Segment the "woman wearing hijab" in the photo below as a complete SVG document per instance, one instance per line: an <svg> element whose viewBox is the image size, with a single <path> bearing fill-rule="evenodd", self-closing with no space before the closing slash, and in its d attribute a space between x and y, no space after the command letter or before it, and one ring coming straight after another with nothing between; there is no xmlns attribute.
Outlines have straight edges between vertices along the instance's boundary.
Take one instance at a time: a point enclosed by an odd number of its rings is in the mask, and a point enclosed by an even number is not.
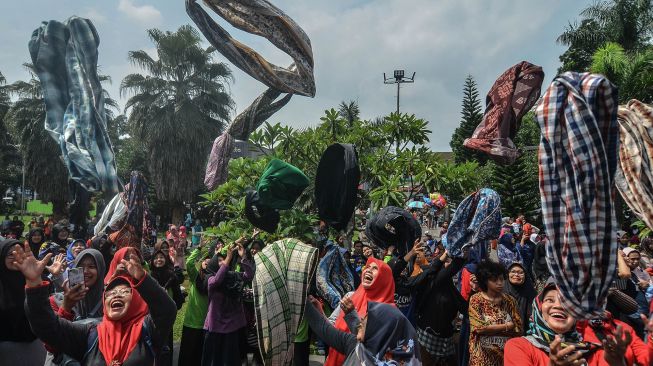
<svg viewBox="0 0 653 366"><path fill-rule="evenodd" d="M208 251L203 248L204 243L200 243L198 247L193 250L186 261L186 268L188 275L190 286L184 320L179 351L179 366L192 365L201 365L202 356L205 332L204 331L204 324L208 310L208 288L204 285L209 275L207 269L208 264L211 259L222 246L214 245L209 246Z"/></svg>
<svg viewBox="0 0 653 366"><path fill-rule="evenodd" d="M310 327L320 339L324 340L330 347L330 358L332 352L343 356L338 358L337 365L351 366L398 365L417 366L421 365L419 347L415 330L408 320L394 305L369 301L364 303L365 313L360 319L353 303L343 307L344 316L349 324L347 331L340 330L329 323L322 313L320 302L310 296L306 306L305 315ZM333 360L327 359L326 365L332 364Z"/></svg>
<svg viewBox="0 0 653 366"><path fill-rule="evenodd" d="M73 268L76 257L86 248L86 244L84 240L80 239L76 239L68 245L66 255L66 259L69 264L69 268Z"/></svg>
<svg viewBox="0 0 653 366"><path fill-rule="evenodd" d="M173 266L168 255L160 250L154 253L150 261L150 275L157 281L160 286L166 290L168 294L174 301L178 311L182 306L184 301L184 297L181 291L179 283L175 275ZM162 350L160 357L157 360L157 365L163 366L172 365L173 334L171 329L168 337L166 346Z"/></svg>
<svg viewBox="0 0 653 366"><path fill-rule="evenodd" d="M59 223L53 226L52 231L52 237L51 241L63 248L67 248L70 244L70 240L68 239L70 232L67 226Z"/></svg>
<svg viewBox="0 0 653 366"><path fill-rule="evenodd" d="M51 254L47 255L44 260L38 261L31 252L23 253L15 251L14 265L22 272L26 282L25 292L27 316L37 336L44 342L66 354L84 365L110 365L114 366L153 365L174 322L176 311L175 305L162 288L144 270L137 256L130 256L120 262L121 271L114 275L107 285L103 297L103 319L98 325L74 323L56 316L48 303L48 283L41 280L41 274Z"/></svg>
<svg viewBox="0 0 653 366"><path fill-rule="evenodd" d="M38 227L31 229L26 237L26 240L29 245L32 252L35 256L38 256L39 251L41 247L45 242L46 238L43 229Z"/></svg>
<svg viewBox="0 0 653 366"><path fill-rule="evenodd" d="M617 366L632 365L632 356L628 346L631 342L630 333L625 333L620 325L600 343L596 344L584 341L582 336L577 330L576 320L566 310L561 303L558 289L553 282L548 282L541 293L533 300L533 321L527 336L515 338L508 341L505 348L505 354L510 356L505 359L504 366L552 366L575 365L600 366Z"/></svg>
<svg viewBox="0 0 653 366"><path fill-rule="evenodd" d="M504 267L506 267L513 263L518 262L524 262L520 252L516 246L514 236L511 234L505 234L499 238L499 244L497 249L497 253L499 261Z"/></svg>
<svg viewBox="0 0 653 366"><path fill-rule="evenodd" d="M546 235L540 235L540 241L536 245L534 252L532 267L532 272L534 283L535 288L538 293L542 291L547 281L551 275L546 260L546 246L547 240Z"/></svg>
<svg viewBox="0 0 653 366"><path fill-rule="evenodd" d="M184 264L184 253L186 245L185 232L183 233L184 237L183 238L180 232L175 225L171 225L167 237L168 242L172 241L172 245L170 245L170 256L173 262L174 267L183 268Z"/></svg>
<svg viewBox="0 0 653 366"><path fill-rule="evenodd" d="M104 288L102 281L106 273L106 266L102 254L98 251L94 249L87 249L78 254L72 263L74 268L81 268L84 276L84 282L72 287L66 282L63 287L64 293L54 293L50 298L50 304L55 313L60 317L72 321L84 321L87 323L99 322L103 315L103 300L102 296ZM47 357L55 364L60 364L66 358L70 358L70 356L65 355L53 348L45 345L49 352Z"/></svg>
<svg viewBox="0 0 653 366"><path fill-rule="evenodd" d="M537 294L527 274L527 271L521 263L514 263L508 267L508 281L505 283L504 292L512 296L517 302L518 309L523 323L522 335L525 335L528 328L528 323L530 318L533 300Z"/></svg>
<svg viewBox="0 0 653 366"><path fill-rule="evenodd" d="M0 333L0 360L7 365L43 365L46 354L42 344L33 333L24 310L25 290L25 279L14 263L15 257L14 250L22 255L23 248L18 240L8 239L0 242L0 323L3 329Z"/></svg>
<svg viewBox="0 0 653 366"><path fill-rule="evenodd" d="M469 366L503 366L505 343L512 337L522 335L522 324L515 299L503 292L506 270L500 263L485 260L477 265L476 277L481 291L471 296L469 303L470 335L469 341L470 357Z"/></svg>
<svg viewBox="0 0 653 366"><path fill-rule="evenodd" d="M395 307L394 297L395 289L395 285L391 268L384 261L374 258L369 258L362 273L361 280L361 284L351 297L345 296L352 301L358 317L364 318L367 313L368 302L373 302L389 304ZM338 366L343 364L347 356L337 348L331 348L325 363L326 366ZM345 319L345 315L339 306L331 316L336 318L334 326L340 332L349 332L349 328Z"/></svg>

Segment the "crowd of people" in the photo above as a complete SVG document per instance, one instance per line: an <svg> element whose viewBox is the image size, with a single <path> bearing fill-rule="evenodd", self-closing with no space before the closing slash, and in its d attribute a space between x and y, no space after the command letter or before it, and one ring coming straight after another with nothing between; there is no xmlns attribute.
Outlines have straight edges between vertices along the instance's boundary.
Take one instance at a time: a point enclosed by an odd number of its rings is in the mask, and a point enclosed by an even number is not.
<svg viewBox="0 0 653 366"><path fill-rule="evenodd" d="M393 245L382 251L361 232L354 238L341 235L331 238L323 225L317 226L318 238L310 244L316 247L326 272L316 274L294 344L293 365L308 365L311 349L325 356L325 365L444 365L459 366L530 365L651 365L653 322L648 321L653 290L653 239L637 237L637 232L620 231L614 235L620 247L618 278L610 292L605 312L589 320L575 319L560 302L559 290L549 276L545 258L547 235L521 217L504 218L500 236L491 242L489 259L481 259L475 249L465 249L463 257L451 257L442 242L449 225L446 221L425 232L405 255L399 255ZM185 307L177 365L239 365L245 363L263 364L256 334L253 289L256 254L266 246L256 231L232 243L204 235L201 222L188 219L192 231L171 224L163 237L145 239L140 248L128 247L116 248L108 236L73 238L67 221L35 220L25 234L9 224L0 243L0 322L10 331L0 332L0 364L49 365L173 365L173 325L184 303Z"/></svg>

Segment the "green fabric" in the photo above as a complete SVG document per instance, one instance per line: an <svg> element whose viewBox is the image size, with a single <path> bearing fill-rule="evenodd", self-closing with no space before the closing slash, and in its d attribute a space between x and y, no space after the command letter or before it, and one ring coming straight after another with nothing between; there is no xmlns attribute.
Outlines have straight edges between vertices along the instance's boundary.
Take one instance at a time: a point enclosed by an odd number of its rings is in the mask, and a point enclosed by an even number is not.
<svg viewBox="0 0 653 366"><path fill-rule="evenodd" d="M292 208L293 204L309 184L309 180L299 168L277 159L273 159L266 167L257 185L256 189L258 192L260 203L269 208L283 210Z"/></svg>
<svg viewBox="0 0 653 366"><path fill-rule="evenodd" d="M294 342L297 343L305 342L309 340L309 328L307 320L305 318L300 322Z"/></svg>
<svg viewBox="0 0 653 366"><path fill-rule="evenodd" d="M304 314L304 308L310 284L317 265L318 256L317 249L307 245L295 239L283 239L267 246L255 256L256 267L254 282L254 295L257 326L257 333L261 354L266 365L287 366L292 365L294 339Z"/></svg>
<svg viewBox="0 0 653 366"><path fill-rule="evenodd" d="M199 248L195 248L186 261L186 268L189 278L190 288L188 292L187 305L186 312L184 318L184 326L193 329L203 329L208 310L208 297L200 294L195 285L195 278L199 275L198 260L204 257L206 251Z"/></svg>

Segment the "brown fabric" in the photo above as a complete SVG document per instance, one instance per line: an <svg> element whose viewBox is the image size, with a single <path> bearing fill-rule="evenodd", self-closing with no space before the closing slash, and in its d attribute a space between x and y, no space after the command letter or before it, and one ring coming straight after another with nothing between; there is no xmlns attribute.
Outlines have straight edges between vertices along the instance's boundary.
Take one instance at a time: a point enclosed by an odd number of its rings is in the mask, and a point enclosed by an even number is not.
<svg viewBox="0 0 653 366"><path fill-rule="evenodd" d="M519 153L512 140L516 135L523 116L529 111L539 98L544 75L541 67L523 61L508 69L495 81L486 98L486 108L483 119L470 138L465 140L464 146L487 154L493 159L500 163L511 164L519 157Z"/></svg>

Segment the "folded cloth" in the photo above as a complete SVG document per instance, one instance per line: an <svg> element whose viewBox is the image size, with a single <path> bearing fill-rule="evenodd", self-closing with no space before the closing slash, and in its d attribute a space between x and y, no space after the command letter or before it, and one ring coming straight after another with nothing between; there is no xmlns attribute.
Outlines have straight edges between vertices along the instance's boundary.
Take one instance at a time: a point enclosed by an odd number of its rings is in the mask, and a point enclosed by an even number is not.
<svg viewBox="0 0 653 366"><path fill-rule="evenodd" d="M653 174L651 170L653 159L653 108L637 100L630 100L626 106L620 106L618 112L618 121L620 128L619 162L615 178L616 186L624 200L633 212L649 227L653 227Z"/></svg>
<svg viewBox="0 0 653 366"><path fill-rule="evenodd" d="M472 246L482 259L487 257L487 247L490 240L496 239L499 235L501 228L501 208L500 197L494 190L487 188L482 189L466 197L459 205L444 237L443 242L449 254L453 257L463 257L463 248L467 246Z"/></svg>
<svg viewBox="0 0 653 366"><path fill-rule="evenodd" d="M326 149L322 155L317 170L315 180L315 199L320 219L324 220L328 225L339 231L344 230L348 225L355 208L360 178L357 153L354 146L350 144L333 144Z"/></svg>
<svg viewBox="0 0 653 366"><path fill-rule="evenodd" d="M512 164L518 158L519 153L512 140L518 131L522 117L533 107L540 95L540 90L544 75L541 67L523 61L508 69L495 81L486 98L486 108L483 119L470 138L464 141L464 146L486 153L495 160L502 163Z"/></svg>
<svg viewBox="0 0 653 366"><path fill-rule="evenodd" d="M310 39L297 23L274 5L265 0L204 0L205 4L233 26L243 31L263 37L279 49L289 55L293 60L293 64L286 69L270 63L258 53L244 44L233 39L230 34L210 17L202 7L193 0L186 0L186 11L190 17L207 39L219 52L240 69L264 84L281 92L313 97L315 93L315 83L313 71L313 57Z"/></svg>
<svg viewBox="0 0 653 366"><path fill-rule="evenodd" d="M609 288L615 277L617 262L617 247L614 242L614 233L617 229L613 201L613 181L617 165L617 154L619 131L617 120L617 89L604 76L586 73L567 72L556 77L545 93L541 104L537 107L536 116L542 132L539 150L540 184L543 219L549 239L546 249L546 257L549 269L560 291L563 305L575 318L591 318L602 314Z"/></svg>
<svg viewBox="0 0 653 366"><path fill-rule="evenodd" d="M321 297L327 301L332 309L336 309L339 304L342 297L349 292L354 291L354 279L352 274L348 268L348 264L340 251L340 248L332 242L328 241L326 247L326 253L319 262L316 277L316 282L318 293Z"/></svg>
<svg viewBox="0 0 653 366"><path fill-rule="evenodd" d="M290 209L310 182L301 170L294 166L278 159L272 159L265 168L257 184L256 189L258 193L260 204L271 209Z"/></svg>
<svg viewBox="0 0 653 366"><path fill-rule="evenodd" d="M261 354L265 365L285 366L292 364L294 339L300 323L303 317L305 303L310 285L317 265L318 255L317 249L303 243L295 239L283 239L267 246L255 255L256 268L254 282L254 296L258 342Z"/></svg>
<svg viewBox="0 0 653 366"><path fill-rule="evenodd" d="M279 213L276 209L272 209L260 204L259 194L254 190L249 190L246 192L245 203L245 214L250 223L256 227L269 233L273 233L275 232L280 221L280 217Z"/></svg>
<svg viewBox="0 0 653 366"><path fill-rule="evenodd" d="M380 248L387 249L390 245L394 245L401 256L405 255L412 247L415 240L421 237L421 226L413 216L407 211L397 207L389 206L380 210L377 214L367 221L366 230L366 236L374 242Z"/></svg>
<svg viewBox="0 0 653 366"><path fill-rule="evenodd" d="M102 191L106 193L119 193L120 186L116 173L114 155L107 130L104 94L97 71L99 37L95 28L89 20L73 16L63 23L55 21L43 22L41 26L33 32L29 45L30 54L37 74L41 82L46 109L45 128L60 146L63 159L71 178L89 192Z"/></svg>

